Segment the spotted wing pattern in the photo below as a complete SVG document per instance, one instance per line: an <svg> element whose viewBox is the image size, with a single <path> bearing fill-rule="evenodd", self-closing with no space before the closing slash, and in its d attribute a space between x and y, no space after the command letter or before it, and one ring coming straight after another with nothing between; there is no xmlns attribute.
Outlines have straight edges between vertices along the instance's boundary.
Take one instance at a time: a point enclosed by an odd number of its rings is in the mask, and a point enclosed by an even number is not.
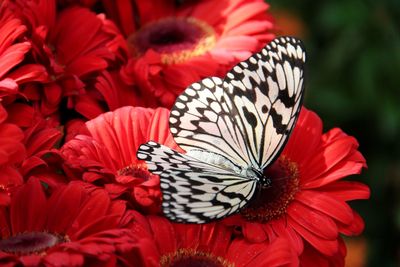
<svg viewBox="0 0 400 267"><path fill-rule="evenodd" d="M187 151L193 149L202 149L223 155L243 167L252 167L261 170L272 163L279 156L296 121L301 105L304 88L303 82L304 76L305 51L300 40L290 37L281 37L274 40L259 52L234 67L227 75L223 81L218 78L207 78L188 87L178 99L171 111L170 120L170 128L177 144Z"/></svg>
<svg viewBox="0 0 400 267"><path fill-rule="evenodd" d="M208 151L222 155L232 161L241 166L247 166L250 161L246 153L246 145L245 138L241 130L233 119L231 109L225 99L227 98L225 91L222 87L223 80L216 77L211 77L191 85L179 96L170 114L170 128L175 140L179 146L187 151L194 149L198 149Z"/></svg>
<svg viewBox="0 0 400 267"><path fill-rule="evenodd" d="M225 77L224 84L233 106L232 111L236 124L241 126L243 136L247 138L246 145L252 165L263 169L272 163L279 155L287 141L297 119L301 106L304 89L304 73L305 51L301 41L291 37L280 37L275 39L259 52L234 67Z"/></svg>
<svg viewBox="0 0 400 267"><path fill-rule="evenodd" d="M240 175L229 170L200 161L194 158L178 152L154 142L151 141L140 146L137 155L138 158L146 161L149 171L160 176L161 187L163 194L163 201L162 206L164 214L170 219L177 222L199 223L203 223L222 218L234 213L246 205L253 195L256 187L256 181Z"/></svg>

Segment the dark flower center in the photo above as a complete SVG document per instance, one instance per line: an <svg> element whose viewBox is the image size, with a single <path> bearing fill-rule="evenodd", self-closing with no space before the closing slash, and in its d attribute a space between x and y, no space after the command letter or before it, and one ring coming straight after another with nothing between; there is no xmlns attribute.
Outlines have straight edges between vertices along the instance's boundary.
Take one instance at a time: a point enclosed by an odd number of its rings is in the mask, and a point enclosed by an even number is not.
<svg viewBox="0 0 400 267"><path fill-rule="evenodd" d="M130 176L137 178L143 179L144 180L148 180L152 175L148 170L146 165L138 163L139 164L133 164L129 166L123 168L119 170L118 170L117 174L119 175Z"/></svg>
<svg viewBox="0 0 400 267"><path fill-rule="evenodd" d="M58 244L58 243L67 242L66 238L61 237L47 232L27 232L25 233L21 233L11 237L7 239L0 240L0 251L11 253L19 255L23 255L42 252L43 251Z"/></svg>
<svg viewBox="0 0 400 267"><path fill-rule="evenodd" d="M241 215L250 221L257 221L263 223L273 219L277 218L286 213L286 209L294 197L299 188L298 166L282 155L273 165L264 171L264 176L271 180L271 186L267 187L259 187L257 192L246 208L241 211Z"/></svg>
<svg viewBox="0 0 400 267"><path fill-rule="evenodd" d="M128 43L130 44L134 54L139 55L145 53L148 49L152 49L161 54L161 61L166 64L171 64L185 61L192 57L201 55L205 53L213 47L216 41L215 34L213 28L206 23L190 17L188 18L166 18L146 25L140 30L128 38Z"/></svg>
<svg viewBox="0 0 400 267"><path fill-rule="evenodd" d="M160 266L165 267L233 267L234 265L230 263L221 257L217 257L209 253L198 251L191 249L180 249L173 253L168 254L162 256L160 260Z"/></svg>

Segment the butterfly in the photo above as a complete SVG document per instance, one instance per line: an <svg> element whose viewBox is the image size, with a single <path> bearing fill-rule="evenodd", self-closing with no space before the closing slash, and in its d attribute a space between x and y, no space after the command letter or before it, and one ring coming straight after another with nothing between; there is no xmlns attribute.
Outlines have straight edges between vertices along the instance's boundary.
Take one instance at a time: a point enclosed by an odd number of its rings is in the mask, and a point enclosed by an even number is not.
<svg viewBox="0 0 400 267"><path fill-rule="evenodd" d="M224 79L213 77L206 78L189 86L177 99L170 113L170 130L176 142L186 153L180 153L158 143L151 141L141 145L137 152L138 159L146 161L149 171L160 176L160 184L163 195L162 209L166 217L176 222L195 223L205 223L222 218L238 212L250 202L260 188L273 186L270 178L263 175L263 171L278 158L285 145L298 117L302 102L304 90L304 77L305 51L301 40L291 37L280 37L273 40L260 51L235 66L229 71Z"/></svg>

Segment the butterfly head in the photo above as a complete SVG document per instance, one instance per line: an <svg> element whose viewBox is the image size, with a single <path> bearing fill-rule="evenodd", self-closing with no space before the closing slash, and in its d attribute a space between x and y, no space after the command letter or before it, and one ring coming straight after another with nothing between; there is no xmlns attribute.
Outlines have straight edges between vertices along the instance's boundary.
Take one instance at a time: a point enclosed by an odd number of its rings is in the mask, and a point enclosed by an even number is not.
<svg viewBox="0 0 400 267"><path fill-rule="evenodd" d="M272 181L272 180L256 168L252 167L251 167L247 169L247 176L250 177L254 177L257 181L258 179L258 184L260 185L262 189L265 189L271 187ZM251 174L253 175L248 175Z"/></svg>
<svg viewBox="0 0 400 267"><path fill-rule="evenodd" d="M272 183L272 180L271 179L264 176L263 175L259 181L260 184L263 189L265 189L271 187Z"/></svg>

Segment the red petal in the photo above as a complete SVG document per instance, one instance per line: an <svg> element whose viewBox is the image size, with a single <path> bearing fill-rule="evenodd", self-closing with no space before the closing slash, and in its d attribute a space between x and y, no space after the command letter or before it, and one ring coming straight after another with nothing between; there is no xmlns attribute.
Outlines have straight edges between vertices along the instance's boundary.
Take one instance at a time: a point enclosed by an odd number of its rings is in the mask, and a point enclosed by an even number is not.
<svg viewBox="0 0 400 267"><path fill-rule="evenodd" d="M338 250L338 243L337 239L331 240L322 239L317 237L314 233L310 232L305 228L303 227L290 217L288 217L288 224L292 227L307 241L316 249L322 253L326 255L334 255ZM321 227L324 225L322 224L319 226Z"/></svg>
<svg viewBox="0 0 400 267"><path fill-rule="evenodd" d="M110 199L107 192L101 189L99 189L92 192L87 200L80 208L79 214L77 215L75 219L73 228L77 227L80 228L92 222L96 219L100 219L101 218L109 213ZM79 184L75 185L79 187ZM110 224L110 228L112 228L111 226Z"/></svg>
<svg viewBox="0 0 400 267"><path fill-rule="evenodd" d="M235 25L235 27L229 30L225 29L225 33L226 31L228 35L252 35L260 32L261 29L270 29L273 27L273 23L269 21L248 21L243 23Z"/></svg>
<svg viewBox="0 0 400 267"><path fill-rule="evenodd" d="M42 259L42 255L34 254L30 254L32 255L21 255L19 258L19 259L23 265L24 266L40 266L41 264Z"/></svg>
<svg viewBox="0 0 400 267"><path fill-rule="evenodd" d="M100 116L93 120L87 122L87 127L94 139L105 146L112 159L118 164L117 168L122 168L128 166L137 161L136 155L136 151L139 145L147 141L145 135L147 123L153 112L152 110L141 108L126 107L115 110L114 112L108 112Z"/></svg>
<svg viewBox="0 0 400 267"><path fill-rule="evenodd" d="M350 224L346 225L340 224L339 222L339 232L348 236L353 236L361 234L363 231L365 226L364 222L362 218L357 212L353 211L353 215L354 219Z"/></svg>
<svg viewBox="0 0 400 267"><path fill-rule="evenodd" d="M169 120L169 110L164 108L156 108L154 113L149 122L148 130L147 135L148 140L152 140L158 142L167 146L174 149L179 149L173 138L172 134L170 132L169 127L169 123L167 123Z"/></svg>
<svg viewBox="0 0 400 267"><path fill-rule="evenodd" d="M61 187L55 191L52 195L49 200L49 204L47 209L48 215L47 226L48 230L57 233L65 233L71 226L80 210L81 204L86 196L83 188L73 183L69 183L66 187Z"/></svg>
<svg viewBox="0 0 400 267"><path fill-rule="evenodd" d="M79 222L75 221L71 228L68 229L67 234L72 240L80 240L86 238L90 238L94 236L100 232L110 229L117 228L117 222L120 216L116 214L111 215L107 215L102 217L93 217L89 223L85 225L80 225ZM123 230L119 229L115 231ZM113 244L107 244L111 246Z"/></svg>
<svg viewBox="0 0 400 267"><path fill-rule="evenodd" d="M332 195L332 197L337 198L343 201L347 201L359 199L368 199L370 196L370 190L368 186L359 182L351 181L339 181L334 183L323 187L323 189L326 193L327 194Z"/></svg>
<svg viewBox="0 0 400 267"><path fill-rule="evenodd" d="M289 242L283 238L278 238L267 247L263 251L262 253L255 257L253 261L248 266L283 266L294 267L299 266L299 261L298 257L294 252L290 246Z"/></svg>
<svg viewBox="0 0 400 267"><path fill-rule="evenodd" d="M9 77L14 79L18 84L20 84L28 82L46 82L48 79L48 74L45 67L43 65L35 64L27 64L20 67L11 73L10 72Z"/></svg>
<svg viewBox="0 0 400 267"><path fill-rule="evenodd" d="M226 48L228 47L230 51L247 51L245 52L252 54L248 51L253 51L257 48L258 44L257 40L255 38L247 36L229 36L219 40L216 45L215 48Z"/></svg>
<svg viewBox="0 0 400 267"><path fill-rule="evenodd" d="M44 256L44 260L48 265L53 266L83 266L84 262L84 258L82 254L67 252L53 252Z"/></svg>
<svg viewBox="0 0 400 267"><path fill-rule="evenodd" d="M248 266L249 262L256 256L260 254L264 247L262 243L258 243L253 246L253 251L250 252L252 253L243 253L248 251L245 251L250 249L251 243L247 242L243 239L234 239L227 253L226 258L231 262L235 263L235 266Z"/></svg>
<svg viewBox="0 0 400 267"><path fill-rule="evenodd" d="M27 155L34 155L45 150L51 149L60 138L62 133L58 130L53 128L49 128L44 123L38 123L33 126L29 128L25 131L25 142L27 150Z"/></svg>
<svg viewBox="0 0 400 267"><path fill-rule="evenodd" d="M32 178L30 178L27 183L19 188L12 197L12 200L10 208L10 214L12 229L13 233L17 233L33 231L42 231L47 229L43 226L46 220L46 198L41 184L39 180Z"/></svg>
<svg viewBox="0 0 400 267"><path fill-rule="evenodd" d="M200 20L201 21L205 21L208 25L213 26L218 26L215 24L219 24L223 18L222 19L221 14L227 7L228 2L226 1L202 1L202 2L197 3L196 8L188 8L182 11L180 11L179 15L184 16L189 16L194 17Z"/></svg>
<svg viewBox="0 0 400 267"><path fill-rule="evenodd" d="M266 13L264 12L268 9L268 5L262 2L252 2L254 3L249 3L242 5L238 8L229 13L229 16L227 16L227 22L224 28L224 31L228 31L233 28L244 23L244 22L261 13ZM261 32L265 29L259 27L259 31Z"/></svg>
<svg viewBox="0 0 400 267"><path fill-rule="evenodd" d="M208 243L207 241L205 242L201 242L200 240L202 232L202 226L200 225L175 224L174 224L173 226L175 230L175 234L178 238L179 242L176 247L183 248L191 248L197 250L200 244L202 243ZM209 238L212 235L208 235Z"/></svg>
<svg viewBox="0 0 400 267"><path fill-rule="evenodd" d="M104 112L103 109L96 100L88 95L80 95L78 99L76 100L75 107L76 111L81 114L85 117L89 119L93 119Z"/></svg>
<svg viewBox="0 0 400 267"><path fill-rule="evenodd" d="M345 137L330 144L325 147L321 147L319 152L313 156L312 160L306 164L310 167L307 171L307 179L311 180L315 179L335 167L338 163L346 158L350 153L353 149L352 143L354 139L351 137Z"/></svg>
<svg viewBox="0 0 400 267"><path fill-rule="evenodd" d="M314 152L321 141L322 129L322 122L315 112L310 111L304 107L302 107L298 120L292 134L289 139L288 143L282 153L295 162L297 162L301 165L307 162L308 158L314 154ZM300 146L303 149L299 149Z"/></svg>
<svg viewBox="0 0 400 267"><path fill-rule="evenodd" d="M7 78L6 79L0 80L0 97L2 97L17 94L19 89L18 85L13 79Z"/></svg>
<svg viewBox="0 0 400 267"><path fill-rule="evenodd" d="M149 216L148 218L153 234L156 238L157 246L160 253L162 255L174 252L177 250L177 237L175 233L174 229L171 223L167 219L157 216Z"/></svg>
<svg viewBox="0 0 400 267"><path fill-rule="evenodd" d="M30 50L31 46L29 42L25 42L23 43L18 43L8 47L0 56L0 77L1 77L7 73L12 68L23 60L26 53Z"/></svg>
<svg viewBox="0 0 400 267"><path fill-rule="evenodd" d="M201 235L199 239L199 243L203 245L199 248L205 251L212 251L215 255L224 256L229 245L231 243L232 233L231 229L222 224L217 223L215 224L203 224L202 226Z"/></svg>
<svg viewBox="0 0 400 267"><path fill-rule="evenodd" d="M320 211L345 224L349 223L353 220L353 216L351 208L343 201L338 200L326 194L317 192L317 191L302 190L296 194L296 200L316 210Z"/></svg>
<svg viewBox="0 0 400 267"><path fill-rule="evenodd" d="M306 179L307 180L302 182L302 188L309 189L318 188L331 183L347 176L360 173L364 164L362 163L349 161L347 160L337 164L336 166L327 173L323 174L322 177L315 179L312 180Z"/></svg>
<svg viewBox="0 0 400 267"><path fill-rule="evenodd" d="M7 107L8 113L9 111L9 116L8 121L16 124L21 127L29 127L31 126L34 119L34 108L28 105L20 103L13 103L13 104Z"/></svg>
<svg viewBox="0 0 400 267"><path fill-rule="evenodd" d="M315 210L311 209L297 201L293 201L288 208L287 213L294 221L309 231L317 236L321 237L323 239L330 239L328 240L336 239L338 235L338 230L336 225L332 219L325 215Z"/></svg>
<svg viewBox="0 0 400 267"><path fill-rule="evenodd" d="M257 243L265 241L268 237L265 232L263 228L262 224L256 223L252 223L248 222L243 225L242 228L243 233L247 240L248 240L253 243Z"/></svg>
<svg viewBox="0 0 400 267"><path fill-rule="evenodd" d="M271 223L273 229L277 236L281 237L285 237L290 243L290 246L298 253L296 254L301 254L303 250L304 246L303 240L301 237L293 228L287 227L287 223L286 218L284 219L276 220Z"/></svg>

